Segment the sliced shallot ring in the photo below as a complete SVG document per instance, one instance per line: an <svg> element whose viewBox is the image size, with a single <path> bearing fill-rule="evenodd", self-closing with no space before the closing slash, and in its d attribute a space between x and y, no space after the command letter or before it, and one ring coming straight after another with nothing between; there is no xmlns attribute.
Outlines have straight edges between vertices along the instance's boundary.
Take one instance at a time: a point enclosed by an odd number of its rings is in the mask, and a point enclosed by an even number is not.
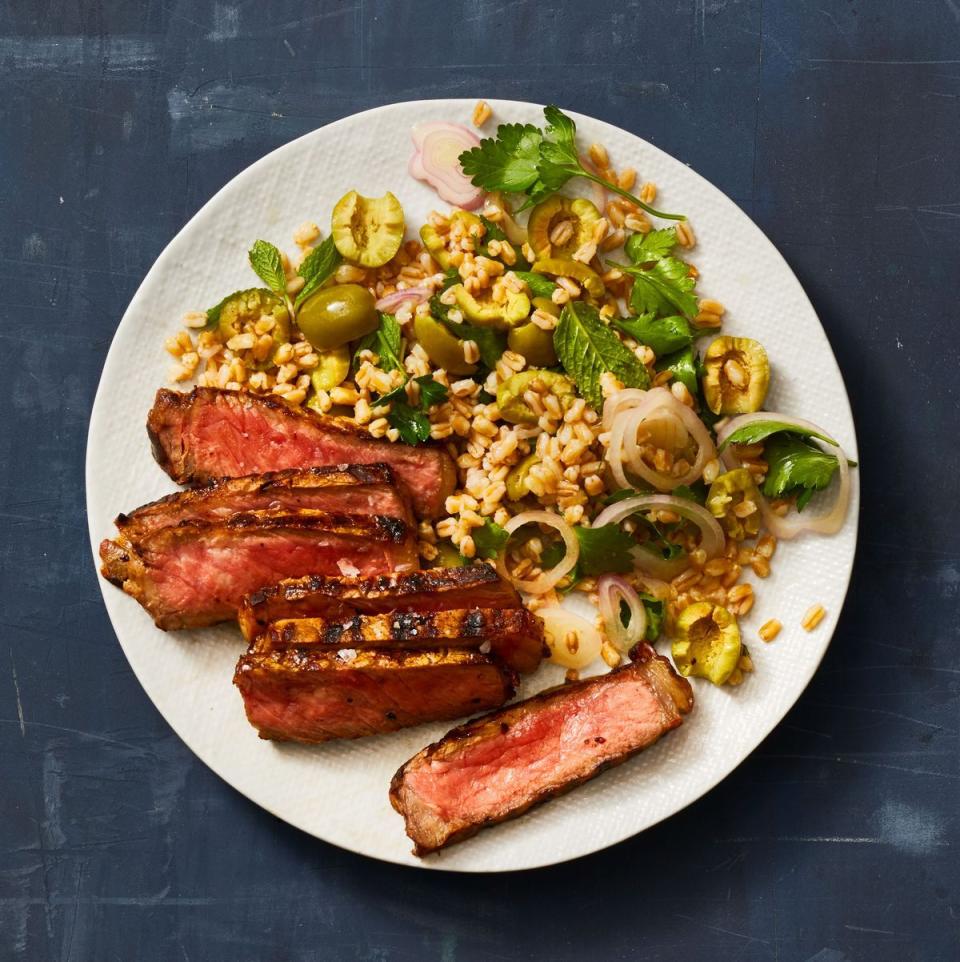
<svg viewBox="0 0 960 962"><path fill-rule="evenodd" d="M760 492L760 509L765 526L769 532L779 539L791 540L803 532L808 532L830 535L837 533L844 524L850 501L851 485L848 461L845 453L839 444L833 444L820 438L810 438L821 446L835 449L839 470L839 489L830 509L812 518L797 511L792 517L780 517L772 508L767 498ZM736 430L761 421L774 421L829 437L829 434L811 422L774 412L759 412L734 418L727 423L718 434L718 443L722 444ZM728 469L741 464L732 444L722 452L721 456Z"/></svg>
<svg viewBox="0 0 960 962"><path fill-rule="evenodd" d="M389 313L405 303L418 304L428 300L432 296L432 292L429 288L421 287L415 287L396 291L383 297L376 301L375 307L378 311Z"/></svg>
<svg viewBox="0 0 960 962"><path fill-rule="evenodd" d="M605 508L594 520L592 526L596 528L608 524L618 524L631 515L639 511L664 510L672 511L696 525L701 533L700 547L708 559L717 556L723 549L725 541L723 529L707 509L691 500L663 494L641 494L617 502Z"/></svg>
<svg viewBox="0 0 960 962"><path fill-rule="evenodd" d="M415 178L426 182L436 189L440 197L453 205L469 210L477 207L482 203L483 191L473 185L470 179L465 175L459 162L459 154L479 145L481 140L470 129L462 125L440 121L420 123L413 127L411 133L415 149L408 167L409 173Z"/></svg>
<svg viewBox="0 0 960 962"><path fill-rule="evenodd" d="M623 578L617 575L609 574L600 578L597 584L599 609L604 622L608 638L621 654L625 654L638 642L644 638L647 628L647 618L646 609L636 590ZM620 605L621 601L629 607L630 619L628 625L624 626L620 614Z"/></svg>
<svg viewBox="0 0 960 962"><path fill-rule="evenodd" d="M506 548L501 552L497 559L496 566L501 575L519 589L527 593L535 595L543 594L550 590L567 574L574 568L579 557L579 542L571 526L557 515L546 511L525 511L509 519L504 529L509 536L525 524L536 523L551 526L558 531L564 542L567 551L557 565L533 579L524 580L511 575L506 566Z"/></svg>

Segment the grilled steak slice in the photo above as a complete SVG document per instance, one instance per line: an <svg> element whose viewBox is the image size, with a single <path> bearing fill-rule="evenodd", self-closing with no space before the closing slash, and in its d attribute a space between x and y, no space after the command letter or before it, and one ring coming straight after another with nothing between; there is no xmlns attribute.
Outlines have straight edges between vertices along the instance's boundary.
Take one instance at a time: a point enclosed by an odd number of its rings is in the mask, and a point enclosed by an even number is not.
<svg viewBox="0 0 960 962"><path fill-rule="evenodd" d="M270 650L297 647L309 647L414 649L430 647L478 648L489 651L516 671L525 673L535 671L544 655L543 629L540 620L525 608L505 609L474 608L437 611L361 615L345 620L325 620L321 618L283 619L272 623L259 641Z"/></svg>
<svg viewBox="0 0 960 962"><path fill-rule="evenodd" d="M370 578L307 576L258 590L245 599L238 616L244 634L249 641L262 633L269 623L280 619L313 617L346 620L356 615L412 611L424 612L469 607L496 608L516 608L522 605L515 589L486 563L456 568L441 568Z"/></svg>
<svg viewBox="0 0 960 962"><path fill-rule="evenodd" d="M560 687L459 726L407 762L394 776L389 794L393 807L404 817L407 835L414 841L416 855L424 855L471 836L485 826L516 817L534 805L565 792L639 752L682 723L681 718L693 705L691 686L674 672L668 661L644 644L633 651L636 660L608 674Z"/></svg>
<svg viewBox="0 0 960 962"><path fill-rule="evenodd" d="M263 518L318 511L333 514L375 515L399 518L412 527L413 520L408 502L395 486L390 468L385 465L340 465L328 467L284 471L238 478L221 479L204 488L173 494L138 508L129 514L121 514L116 520L117 527L128 540L135 542L162 528L193 521L210 522L226 521L240 513L256 513Z"/></svg>
<svg viewBox="0 0 960 962"><path fill-rule="evenodd" d="M441 514L446 497L452 492L456 478L455 466L443 447L427 445L417 447L376 439L349 420L319 415L311 411L293 407L274 397L263 397L249 393L199 387L187 394L159 389L147 423L155 457L166 472L178 483L197 486L221 477L246 475L286 469L347 463L359 464L388 463L420 516L433 517Z"/></svg>
<svg viewBox="0 0 960 962"><path fill-rule="evenodd" d="M263 652L255 647L240 658L233 680L243 696L247 718L263 738L317 743L339 738L353 738L389 732L427 721L452 719L502 704L515 694L516 676L511 670L480 653L464 650L386 651L381 649L328 651L317 647Z"/></svg>
<svg viewBox="0 0 960 962"><path fill-rule="evenodd" d="M160 628L171 629L204 626L233 618L244 595L289 576L312 572L333 573L348 565L366 575L413 568L418 562L415 540L408 525L398 518L343 516L314 512L277 517L261 511L234 516L224 523L194 521L159 529L134 543L126 539L101 542L102 574L144 605Z"/></svg>

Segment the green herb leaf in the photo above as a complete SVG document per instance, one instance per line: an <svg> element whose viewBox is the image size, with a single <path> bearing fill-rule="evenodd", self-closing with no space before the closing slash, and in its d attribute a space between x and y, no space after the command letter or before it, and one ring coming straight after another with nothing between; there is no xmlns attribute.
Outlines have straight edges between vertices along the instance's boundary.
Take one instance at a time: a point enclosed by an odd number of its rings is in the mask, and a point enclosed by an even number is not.
<svg viewBox="0 0 960 962"><path fill-rule="evenodd" d="M658 356L675 352L691 345L697 335L686 318L677 315L659 318L652 311L632 318L611 318L611 324L640 343L650 347Z"/></svg>
<svg viewBox="0 0 960 962"><path fill-rule="evenodd" d="M508 239L503 230L494 222L480 214L480 220L485 229L484 241L487 242L494 240L502 241Z"/></svg>
<svg viewBox="0 0 960 962"><path fill-rule="evenodd" d="M520 279L526 283L530 290L532 297L543 297L550 298L558 285L544 275L529 271L514 271L514 274Z"/></svg>
<svg viewBox="0 0 960 962"><path fill-rule="evenodd" d="M414 445L430 440L430 424L426 415L411 406L406 400L393 400L391 411L387 418L390 425L398 430L400 438L404 443Z"/></svg>
<svg viewBox="0 0 960 962"><path fill-rule="evenodd" d="M630 551L637 546L634 539L616 524L610 524L594 528L589 528L578 525L573 527L580 545L580 551L577 567L578 578L598 576L607 573L625 573L633 570L634 564Z"/></svg>
<svg viewBox="0 0 960 962"><path fill-rule="evenodd" d="M488 559L496 559L503 550L510 536L503 527L487 518L482 527L474 528L471 533L473 538L477 557Z"/></svg>
<svg viewBox="0 0 960 962"><path fill-rule="evenodd" d="M674 374L674 379L684 384L690 393L695 398L699 396L699 386L697 364L692 347L688 346L684 349L660 358L654 366L657 371L669 370Z"/></svg>
<svg viewBox="0 0 960 962"><path fill-rule="evenodd" d="M797 509L801 511L816 491L826 489L838 467L837 458L794 434L777 433L769 436L764 448L764 459L768 464L768 472L763 485L763 493L771 499L798 493Z"/></svg>
<svg viewBox="0 0 960 962"><path fill-rule="evenodd" d="M263 240L256 240L248 255L251 266L268 288L275 293L285 297L286 291L286 279L279 250L273 245Z"/></svg>
<svg viewBox="0 0 960 962"><path fill-rule="evenodd" d="M669 255L676 243L676 233L674 227L651 231L647 234L633 233L627 240L624 246L625 253L635 265L653 262Z"/></svg>
<svg viewBox="0 0 960 962"><path fill-rule="evenodd" d="M600 386L601 374L610 371L628 387L645 388L649 387L649 376L646 368L601 319L596 308L582 302L570 301L564 308L554 334L554 347L564 369L574 381L583 397L598 411L602 409L604 399Z"/></svg>
<svg viewBox="0 0 960 962"><path fill-rule="evenodd" d="M334 245L332 235L314 249L305 257L298 270L298 276L305 278L305 285L296 296L295 307L297 307L317 290L330 278L342 261L342 256Z"/></svg>
<svg viewBox="0 0 960 962"><path fill-rule="evenodd" d="M616 267L635 278L630 300L631 310L638 314L652 313L666 315L679 313L687 317L694 317L698 311L697 299L692 292L697 281L689 275L689 266L681 260L667 256L654 261L651 266L645 267L617 264Z"/></svg>
<svg viewBox="0 0 960 962"><path fill-rule="evenodd" d="M492 370L500 359L507 348L506 334L491 328L471 324L467 322L456 323L446 318L441 318L446 328L460 340L472 340L477 344L482 364Z"/></svg>
<svg viewBox="0 0 960 962"><path fill-rule="evenodd" d="M366 335L358 342L354 355L354 365L359 366L358 356L362 350L369 350L378 355L380 368L387 372L395 370L403 370L402 359L402 330L394 315L388 314L381 314L378 329Z"/></svg>
<svg viewBox="0 0 960 962"><path fill-rule="evenodd" d="M790 424L773 420L765 420L751 423L731 433L718 447L718 454L731 444L753 444L764 440L772 435L783 432L787 432L799 437L813 437L836 446L836 441L826 435L813 430L800 428Z"/></svg>
<svg viewBox="0 0 960 962"><path fill-rule="evenodd" d="M538 175L539 149L542 138L541 132L532 125L508 124L498 126L496 139L488 138L481 140L480 145L460 154L459 161L464 174L472 179L473 184L490 191L524 192L536 182Z"/></svg>
<svg viewBox="0 0 960 962"><path fill-rule="evenodd" d="M685 485L681 485L673 489L672 495L696 502L701 505L705 505L707 494L708 493L706 485L702 481L698 480L691 486Z"/></svg>
<svg viewBox="0 0 960 962"><path fill-rule="evenodd" d="M639 593L640 599L643 603L647 613L647 626L644 639L651 643L656 641L660 636L665 615L665 602L645 593Z"/></svg>
<svg viewBox="0 0 960 962"><path fill-rule="evenodd" d="M434 405L440 404L446 401L448 396L448 389L442 384L433 379L432 375L428 374L414 379L420 388L420 403L421 409L425 410Z"/></svg>

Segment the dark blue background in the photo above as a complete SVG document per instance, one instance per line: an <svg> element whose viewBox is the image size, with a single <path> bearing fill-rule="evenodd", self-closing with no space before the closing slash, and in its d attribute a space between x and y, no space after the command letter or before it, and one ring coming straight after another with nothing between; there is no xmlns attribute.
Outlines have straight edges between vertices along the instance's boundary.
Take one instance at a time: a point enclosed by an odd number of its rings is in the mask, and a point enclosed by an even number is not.
<svg viewBox="0 0 960 962"><path fill-rule="evenodd" d="M0 560L4 592L0 624L0 958L36 960L420 960L513 959L954 960L960 958L960 810L958 417L960 14L959 0L592 0L582 3L475 0L471 3L10 1L0 5L0 304L4 361L0 383ZM106 618L87 542L82 471L87 421L103 359L118 319L154 259L194 211L239 170L293 137L358 110L390 101L443 96L500 97L557 103L632 129L696 168L744 207L783 251L814 301L846 375L858 423L864 483L860 549L849 599L830 652L808 691L775 734L716 791L666 823L611 850L558 868L497 877L452 877L378 864L312 840L251 805L202 766L168 729L134 680Z"/></svg>

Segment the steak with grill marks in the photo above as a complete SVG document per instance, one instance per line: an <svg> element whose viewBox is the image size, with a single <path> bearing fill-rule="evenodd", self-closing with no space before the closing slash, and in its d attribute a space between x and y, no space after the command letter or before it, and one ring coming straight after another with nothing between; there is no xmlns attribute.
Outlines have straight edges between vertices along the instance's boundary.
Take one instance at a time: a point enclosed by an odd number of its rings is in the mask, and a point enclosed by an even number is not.
<svg viewBox="0 0 960 962"><path fill-rule="evenodd" d="M387 463L420 517L437 517L443 510L445 499L453 490L457 476L452 459L442 447L431 445L410 446L373 438L367 430L346 419L325 416L290 405L276 397L265 397L249 393L198 387L186 394L160 389L146 423L157 461L176 482L196 487L221 477L249 475L286 469L349 463L356 464Z"/></svg>
<svg viewBox="0 0 960 962"><path fill-rule="evenodd" d="M249 641L264 631L271 622L291 618L315 618L347 620L358 614L374 614L415 611L426 612L460 608L517 608L522 605L518 592L489 565L481 563L458 568L440 568L368 578L310 576L289 580L256 591L243 600L238 617L242 630Z"/></svg>
<svg viewBox="0 0 960 962"><path fill-rule="evenodd" d="M223 478L206 487L170 495L116 518L117 527L128 540L136 541L162 528L191 521L213 522L226 521L238 514L255 512L262 517L279 516L317 511L342 515L376 515L399 518L409 525L414 524L409 504L395 485L388 465L339 465L328 467L284 471L238 478Z"/></svg>
<svg viewBox="0 0 960 962"><path fill-rule="evenodd" d="M347 567L364 575L415 568L419 561L412 528L400 517L337 515L316 511L277 515L268 510L235 514L225 521L193 520L158 529L134 541L122 536L118 541L106 540L101 543L102 573L143 605L161 629L172 629L205 626L233 618L244 596L262 586L308 572L334 573Z"/></svg>
<svg viewBox="0 0 960 962"><path fill-rule="evenodd" d="M410 649L430 647L460 647L487 650L515 670L524 673L532 672L538 667L545 653L542 624L537 617L524 608L504 609L472 608L441 611L416 611L361 615L345 620L326 620L321 618L283 619L271 623L260 642L271 650L315 646L325 647Z"/></svg>
<svg viewBox="0 0 960 962"><path fill-rule="evenodd" d="M682 723L682 716L693 708L691 685L675 673L669 662L644 644L633 650L634 661L607 674L551 690L459 726L404 764L392 779L390 797L393 807L404 817L407 835L414 841L416 855L424 855L471 836L484 827L515 817L537 804L561 794L636 754Z"/></svg>
<svg viewBox="0 0 960 962"><path fill-rule="evenodd" d="M330 651L315 647L266 651L256 644L240 659L233 679L242 695L248 720L258 730L261 738L315 743L385 733L427 721L448 720L504 704L515 693L516 675L502 664L475 651L463 650L387 651L382 649Z"/></svg>

